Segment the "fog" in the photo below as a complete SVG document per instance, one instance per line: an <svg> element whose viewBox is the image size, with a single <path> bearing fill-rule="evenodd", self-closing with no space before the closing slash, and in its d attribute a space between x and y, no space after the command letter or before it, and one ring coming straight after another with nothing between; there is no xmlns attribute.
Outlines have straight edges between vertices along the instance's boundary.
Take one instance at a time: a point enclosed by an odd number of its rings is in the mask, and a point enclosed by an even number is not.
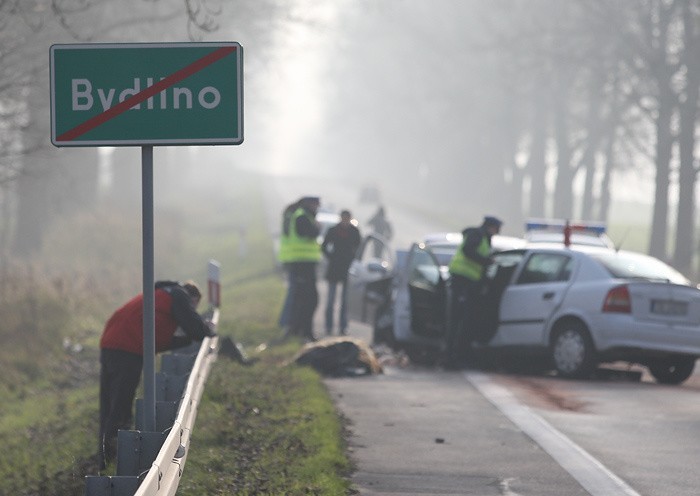
<svg viewBox="0 0 700 496"><path fill-rule="evenodd" d="M453 230L480 220L484 212L503 216L512 235L521 235L525 216L554 216L552 192L555 187L556 167L548 167L545 180L550 193L545 200L544 212L530 212L528 177L523 180L523 197L518 201L508 193L515 179L511 167L525 168L529 154L526 137L513 157L505 156L516 128L523 126L518 108L509 108L509 93L526 93L533 68L527 66L520 82L506 41L499 40L499 18L518 2L444 1L432 2L414 1L352 2L300 2L305 20L273 37L273 62L252 62L260 70L246 76L246 139L239 149L197 149L197 153L223 163L228 159L239 166L277 176L308 176L314 190L313 178L332 179L357 191L364 185L375 185L390 199L454 218ZM607 221L649 225L653 195L654 165L640 153L633 171L622 167L615 173L613 206ZM258 49L233 32L230 37L243 43L247 61L256 60ZM574 176L573 192L580 198L585 174ZM580 218L580 208L572 197L573 217ZM551 149L549 160L555 165L555 151Z"/></svg>
<svg viewBox="0 0 700 496"><path fill-rule="evenodd" d="M235 40L244 47L244 141L240 146L202 147L158 147L155 152L156 205L170 204L180 196L203 206L215 195L223 197L242 171L256 171L274 185L279 204L293 200L301 188L322 196L327 204L367 211L375 205L361 205L360 192L366 186L376 187L389 211L420 220L421 229L460 230L490 213L504 218L506 234L521 236L527 216L607 221L614 240L635 231L631 247L673 262L688 274L696 272L694 144L698 84L695 71L697 29L700 7L696 0L679 2L516 0L441 0L229 1L133 0L133 8L154 15L154 21L122 21L130 29L102 29L116 13L111 2L94 0L85 13L67 15L43 36L36 51L45 55L51 42ZM51 190L74 180L82 189L87 176L98 199L115 198L136 207L140 194L140 154L138 148L61 150L43 148L40 159L30 155L16 162L25 172L19 181L2 181L3 250L27 253L43 242L36 226L84 208L74 193L70 202ZM44 198L55 198L41 212L36 204L21 206L37 177L43 177ZM187 20L185 5L198 5L194 19ZM27 174L40 161L53 165ZM285 189L285 177L298 186Z"/></svg>

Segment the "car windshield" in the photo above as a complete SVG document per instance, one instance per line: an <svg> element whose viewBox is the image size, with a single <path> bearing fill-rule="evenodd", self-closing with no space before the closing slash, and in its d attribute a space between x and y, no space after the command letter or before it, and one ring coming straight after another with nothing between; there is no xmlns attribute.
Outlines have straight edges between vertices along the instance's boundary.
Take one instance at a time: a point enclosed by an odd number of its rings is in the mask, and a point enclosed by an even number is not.
<svg viewBox="0 0 700 496"><path fill-rule="evenodd" d="M679 272L661 261L655 258L646 255L628 252L617 252L612 251L608 252L592 253L589 255L604 266L614 278L631 279L660 280L685 285L689 285L690 281Z"/></svg>
<svg viewBox="0 0 700 496"><path fill-rule="evenodd" d="M457 249L459 245L451 244L431 244L429 247L430 250L434 255L438 262L442 266L447 266Z"/></svg>
<svg viewBox="0 0 700 496"><path fill-rule="evenodd" d="M453 243L432 243L428 245L431 252L432 252L440 265L441 266L448 266L450 262L460 245ZM519 240L525 242L516 238L499 237L498 241L500 246L492 246L492 250L495 252L501 252L514 247L519 244Z"/></svg>

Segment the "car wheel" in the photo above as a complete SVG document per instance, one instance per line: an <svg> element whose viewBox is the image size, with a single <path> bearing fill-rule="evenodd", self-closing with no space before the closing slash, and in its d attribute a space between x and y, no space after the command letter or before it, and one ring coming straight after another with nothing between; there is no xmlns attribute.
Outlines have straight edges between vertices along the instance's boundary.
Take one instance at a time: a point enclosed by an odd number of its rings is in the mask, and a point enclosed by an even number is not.
<svg viewBox="0 0 700 496"><path fill-rule="evenodd" d="M408 345L403 347L404 350L409 359L413 364L431 367L436 366L441 356L441 355L438 349L421 345Z"/></svg>
<svg viewBox="0 0 700 496"><path fill-rule="evenodd" d="M554 367L558 375L567 378L581 378L590 376L596 366L596 353L588 331L584 325L579 322L568 322L559 327L553 337L551 345L551 355Z"/></svg>
<svg viewBox="0 0 700 496"><path fill-rule="evenodd" d="M677 385L683 382L691 376L695 367L696 357L691 357L681 356L662 359L653 362L648 365L648 369L657 382L663 384Z"/></svg>

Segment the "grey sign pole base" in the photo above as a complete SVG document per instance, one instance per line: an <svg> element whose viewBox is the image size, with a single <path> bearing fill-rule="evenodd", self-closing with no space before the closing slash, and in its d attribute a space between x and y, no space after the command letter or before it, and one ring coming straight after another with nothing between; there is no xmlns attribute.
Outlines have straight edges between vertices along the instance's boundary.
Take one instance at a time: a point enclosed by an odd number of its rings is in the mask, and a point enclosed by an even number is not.
<svg viewBox="0 0 700 496"><path fill-rule="evenodd" d="M85 496L133 496L137 491L141 481L138 476L87 476L85 480Z"/></svg>

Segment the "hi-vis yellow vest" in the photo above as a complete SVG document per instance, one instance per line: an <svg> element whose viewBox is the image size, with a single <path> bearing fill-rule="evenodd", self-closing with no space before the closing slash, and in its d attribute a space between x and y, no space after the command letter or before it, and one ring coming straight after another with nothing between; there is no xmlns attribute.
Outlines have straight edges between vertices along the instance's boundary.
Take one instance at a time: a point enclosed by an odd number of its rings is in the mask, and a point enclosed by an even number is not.
<svg viewBox="0 0 700 496"><path fill-rule="evenodd" d="M476 261L465 256L463 252L464 243L466 242L466 235L458 250L450 261L449 268L450 273L462 276L474 281L480 280L484 270L482 265ZM481 241L477 249L477 253L487 258L490 253L490 245L487 236L483 236Z"/></svg>
<svg viewBox="0 0 700 496"><path fill-rule="evenodd" d="M289 235L285 238L284 234L280 240L280 250L279 259L283 262L317 262L321 260L322 255L320 245L316 238L299 237L296 231L296 222L299 217L306 215L313 222L314 218L310 215L302 208L298 208L293 214L290 221L289 230Z"/></svg>

